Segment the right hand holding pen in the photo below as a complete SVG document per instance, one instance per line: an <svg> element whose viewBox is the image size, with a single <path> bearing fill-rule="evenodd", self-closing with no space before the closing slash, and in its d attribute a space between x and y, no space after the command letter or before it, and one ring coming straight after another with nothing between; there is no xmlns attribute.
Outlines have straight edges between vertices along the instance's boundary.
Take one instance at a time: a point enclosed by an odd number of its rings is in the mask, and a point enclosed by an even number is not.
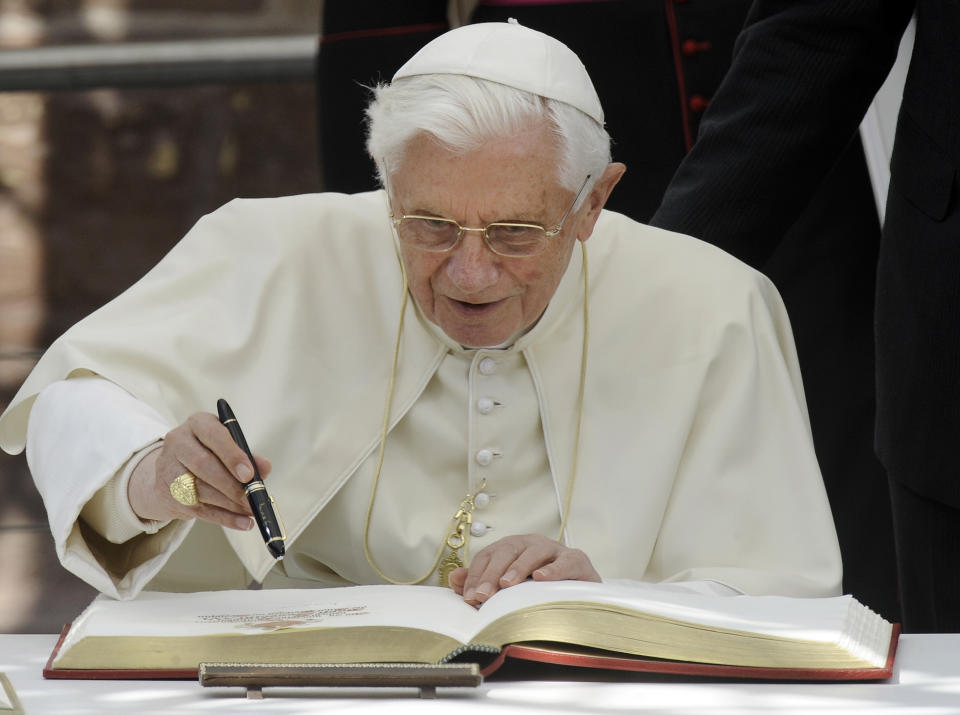
<svg viewBox="0 0 960 715"><path fill-rule="evenodd" d="M253 527L250 507L243 490L254 474L245 452L233 441L228 431L214 414L197 412L165 436L163 446L147 455L134 470L128 486L128 497L131 507L140 518L160 521L198 518L235 529L249 529ZM187 472L194 474L199 505L186 506L176 501L170 491L170 483ZM271 470L270 461L255 454L259 474L266 476Z"/></svg>

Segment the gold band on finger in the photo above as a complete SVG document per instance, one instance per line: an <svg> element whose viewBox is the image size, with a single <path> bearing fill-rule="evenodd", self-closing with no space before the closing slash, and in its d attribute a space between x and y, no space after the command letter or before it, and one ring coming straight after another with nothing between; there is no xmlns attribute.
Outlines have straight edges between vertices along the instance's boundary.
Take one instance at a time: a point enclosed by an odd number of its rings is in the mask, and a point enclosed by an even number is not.
<svg viewBox="0 0 960 715"><path fill-rule="evenodd" d="M186 472L175 479L170 485L170 491L173 498L179 503L185 506L195 506L199 504L199 500L195 482L196 478L192 473Z"/></svg>

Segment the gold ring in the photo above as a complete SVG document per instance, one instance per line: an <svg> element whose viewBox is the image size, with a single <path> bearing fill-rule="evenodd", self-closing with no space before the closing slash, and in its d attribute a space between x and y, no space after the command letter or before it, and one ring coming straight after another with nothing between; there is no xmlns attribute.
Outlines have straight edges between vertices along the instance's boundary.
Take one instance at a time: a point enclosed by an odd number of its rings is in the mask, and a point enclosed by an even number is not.
<svg viewBox="0 0 960 715"><path fill-rule="evenodd" d="M199 500L195 482L196 478L192 473L187 472L176 478L170 485L170 491L173 498L179 503L185 506L196 506L199 502Z"/></svg>

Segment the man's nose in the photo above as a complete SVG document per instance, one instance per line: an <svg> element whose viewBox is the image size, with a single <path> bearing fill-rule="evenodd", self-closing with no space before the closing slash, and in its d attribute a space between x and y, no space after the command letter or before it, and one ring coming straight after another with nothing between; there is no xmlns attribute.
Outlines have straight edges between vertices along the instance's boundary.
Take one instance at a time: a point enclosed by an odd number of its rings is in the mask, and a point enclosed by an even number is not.
<svg viewBox="0 0 960 715"><path fill-rule="evenodd" d="M452 251L445 267L449 278L457 288L467 294L478 293L495 284L498 279L498 257L486 245L482 230L470 230L464 229L461 239Z"/></svg>

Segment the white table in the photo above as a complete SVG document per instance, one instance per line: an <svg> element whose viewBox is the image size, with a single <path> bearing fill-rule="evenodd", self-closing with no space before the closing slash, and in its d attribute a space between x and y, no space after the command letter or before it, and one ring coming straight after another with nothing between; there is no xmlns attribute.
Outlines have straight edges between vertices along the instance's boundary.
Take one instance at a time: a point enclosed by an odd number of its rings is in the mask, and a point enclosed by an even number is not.
<svg viewBox="0 0 960 715"><path fill-rule="evenodd" d="M265 689L265 700L247 700L241 688L203 688L193 681L82 681L44 680L40 672L56 640L54 635L0 635L0 672L5 672L16 690L26 715L121 713L139 715L158 713L320 713L347 712L352 715L420 713L450 715L477 713L544 715L578 713L701 713L705 715L755 715L762 713L825 715L829 713L914 713L952 715L960 713L960 634L901 636L895 675L890 681L875 683L762 683L673 681L630 683L541 682L491 682L478 689L439 689L437 700L421 700L414 689L343 691L339 689Z"/></svg>

